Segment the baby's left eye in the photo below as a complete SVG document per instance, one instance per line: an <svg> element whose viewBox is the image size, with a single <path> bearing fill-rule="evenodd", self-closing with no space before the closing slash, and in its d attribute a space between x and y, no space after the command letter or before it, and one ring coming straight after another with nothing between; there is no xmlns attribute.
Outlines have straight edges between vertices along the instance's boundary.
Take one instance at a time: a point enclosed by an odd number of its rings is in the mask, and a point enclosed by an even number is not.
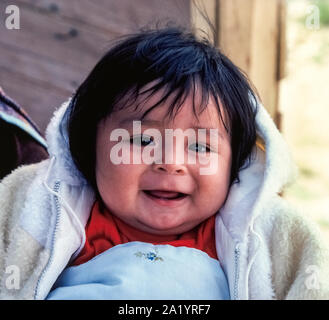
<svg viewBox="0 0 329 320"><path fill-rule="evenodd" d="M150 136L144 135L137 135L130 138L130 143L135 144L141 146L146 146L152 144L150 143L154 143L154 138Z"/></svg>
<svg viewBox="0 0 329 320"><path fill-rule="evenodd" d="M189 147L190 150L195 151L199 153L211 152L209 151L211 151L209 147L207 145L195 143L193 145L192 143Z"/></svg>

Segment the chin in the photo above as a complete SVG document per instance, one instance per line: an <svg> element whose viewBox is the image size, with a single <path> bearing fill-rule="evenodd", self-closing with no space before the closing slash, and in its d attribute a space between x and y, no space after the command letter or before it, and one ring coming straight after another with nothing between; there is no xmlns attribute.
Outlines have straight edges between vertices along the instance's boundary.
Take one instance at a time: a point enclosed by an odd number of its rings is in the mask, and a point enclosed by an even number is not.
<svg viewBox="0 0 329 320"><path fill-rule="evenodd" d="M173 221L168 221L166 222L162 221L158 223L154 223L154 221L150 224L142 223L140 227L146 232L153 234L160 235L175 235L183 233L193 228L193 226L183 225L180 223L173 223Z"/></svg>

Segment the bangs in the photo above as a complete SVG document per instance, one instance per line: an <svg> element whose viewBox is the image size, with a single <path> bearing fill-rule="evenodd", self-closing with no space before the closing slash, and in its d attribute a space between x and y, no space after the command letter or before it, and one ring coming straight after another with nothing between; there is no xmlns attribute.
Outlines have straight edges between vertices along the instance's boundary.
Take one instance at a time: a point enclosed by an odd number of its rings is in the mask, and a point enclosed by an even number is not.
<svg viewBox="0 0 329 320"><path fill-rule="evenodd" d="M199 115L206 110L210 100L212 97L217 109L218 115L223 124L226 131L230 133L229 129L230 125L227 125L227 121L224 121L222 114L223 108L225 113L224 117L226 120L228 115L224 108L221 107L220 99L214 91L201 82L200 77L195 75L186 76L177 83L173 81L165 82L164 79L157 79L149 83L137 83L134 87L119 94L112 111L120 111L131 108L135 112L139 110L143 106L150 101L151 98L157 97L143 114L140 119L144 119L152 110L165 104L167 111L164 119L173 120L188 97L191 97L192 102L191 107L193 113L197 120ZM197 91L202 93L197 96Z"/></svg>

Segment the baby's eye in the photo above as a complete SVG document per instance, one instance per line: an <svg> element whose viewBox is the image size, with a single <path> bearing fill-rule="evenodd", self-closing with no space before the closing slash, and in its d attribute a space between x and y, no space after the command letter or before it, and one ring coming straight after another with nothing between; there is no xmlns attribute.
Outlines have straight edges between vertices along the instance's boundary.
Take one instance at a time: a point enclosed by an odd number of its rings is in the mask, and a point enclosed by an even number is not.
<svg viewBox="0 0 329 320"><path fill-rule="evenodd" d="M130 143L135 144L141 146L146 146L153 142L154 140L154 138L150 136L144 135L138 135L131 137L130 142Z"/></svg>
<svg viewBox="0 0 329 320"><path fill-rule="evenodd" d="M190 150L195 151L199 153L211 152L209 151L211 151L209 147L207 145L195 143L193 144L191 144L189 148Z"/></svg>

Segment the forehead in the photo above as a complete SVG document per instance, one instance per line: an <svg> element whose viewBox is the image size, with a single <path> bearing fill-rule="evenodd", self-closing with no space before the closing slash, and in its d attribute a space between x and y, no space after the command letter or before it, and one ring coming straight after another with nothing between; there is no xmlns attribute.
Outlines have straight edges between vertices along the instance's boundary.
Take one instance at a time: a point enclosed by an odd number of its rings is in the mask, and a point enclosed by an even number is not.
<svg viewBox="0 0 329 320"><path fill-rule="evenodd" d="M160 126L166 128L172 127L183 128L215 128L225 130L224 126L219 113L218 107L213 97L210 95L206 104L202 106L202 96L200 89L195 91L195 94L187 94L182 103L177 109L176 105L173 111L173 105L175 98L175 94L170 95L167 99L159 104L157 103L163 98L163 92L159 91L155 93L150 97L146 97L142 94L138 96L136 100L127 107L120 108L114 111L111 115L111 119L119 126L129 126L135 120L142 121L142 124L150 126ZM223 117L226 115L218 98L220 110Z"/></svg>

